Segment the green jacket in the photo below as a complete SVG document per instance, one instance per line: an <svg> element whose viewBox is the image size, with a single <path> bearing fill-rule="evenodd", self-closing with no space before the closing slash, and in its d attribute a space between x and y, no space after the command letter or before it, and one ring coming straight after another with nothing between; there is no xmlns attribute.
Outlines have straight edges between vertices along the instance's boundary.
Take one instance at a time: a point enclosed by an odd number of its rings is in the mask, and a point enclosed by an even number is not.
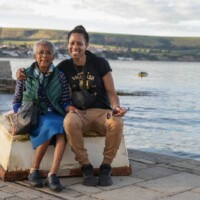
<svg viewBox="0 0 200 200"><path fill-rule="evenodd" d="M49 101L56 111L58 111L60 114L65 115L65 113L60 104L59 103L60 100L62 95L62 88L61 83L59 77L59 70L56 68L54 68L54 70L49 77L44 77L44 90L47 97ZM38 97L39 84L39 80L37 80L33 74L34 66L35 68L35 64L34 62L31 66L24 70L27 77L26 81L25 82L25 90L23 93L23 102L32 101L37 102L40 104L39 105L41 113L43 113L47 112L47 110L48 106L47 106L46 102L38 102Z"/></svg>

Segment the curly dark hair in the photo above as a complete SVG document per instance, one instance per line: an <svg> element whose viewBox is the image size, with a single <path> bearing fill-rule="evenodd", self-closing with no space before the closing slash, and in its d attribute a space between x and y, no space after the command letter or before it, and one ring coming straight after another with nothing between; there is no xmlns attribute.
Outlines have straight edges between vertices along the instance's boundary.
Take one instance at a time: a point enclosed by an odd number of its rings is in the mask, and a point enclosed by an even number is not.
<svg viewBox="0 0 200 200"><path fill-rule="evenodd" d="M69 39L72 33L76 33L83 34L83 35L85 39L86 43L89 43L89 35L86 30L82 25L79 25L77 26L72 30L68 33L67 39L69 42Z"/></svg>

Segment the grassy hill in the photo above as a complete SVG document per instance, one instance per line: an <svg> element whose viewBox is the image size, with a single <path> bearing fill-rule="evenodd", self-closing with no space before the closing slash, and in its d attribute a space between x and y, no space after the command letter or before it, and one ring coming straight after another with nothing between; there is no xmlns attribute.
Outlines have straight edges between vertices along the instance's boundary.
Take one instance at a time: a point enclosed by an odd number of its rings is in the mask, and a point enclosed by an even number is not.
<svg viewBox="0 0 200 200"><path fill-rule="evenodd" d="M65 31L49 30L45 29L34 29L16 28L2 28L1 33L1 39L10 40L8 39L15 40L37 40L42 38L49 39L63 39L64 36L67 35L67 32Z"/></svg>
<svg viewBox="0 0 200 200"><path fill-rule="evenodd" d="M191 47L200 48L200 37L166 37L150 36L146 36L130 35L120 34L96 33L90 32L91 43L98 44L103 44L120 46L124 46L128 45L128 46L133 48L136 47L162 47L166 46L167 47L171 46L178 47ZM61 30L39 29L14 28L1 28L0 30L1 40L16 40L20 41L33 40L37 40L42 38L52 40L66 40L68 32L68 31Z"/></svg>
<svg viewBox="0 0 200 200"><path fill-rule="evenodd" d="M90 43L94 46L104 49L104 53L108 57L115 58L119 56L132 57L135 59L160 60L176 60L182 57L181 59L184 57L196 60L199 60L200 54L200 37L166 37L134 35L118 34L98 33L90 32ZM21 28L0 28L0 44L30 44L39 39L47 39L53 42L62 42L66 43L66 40L68 32L67 30L33 29Z"/></svg>

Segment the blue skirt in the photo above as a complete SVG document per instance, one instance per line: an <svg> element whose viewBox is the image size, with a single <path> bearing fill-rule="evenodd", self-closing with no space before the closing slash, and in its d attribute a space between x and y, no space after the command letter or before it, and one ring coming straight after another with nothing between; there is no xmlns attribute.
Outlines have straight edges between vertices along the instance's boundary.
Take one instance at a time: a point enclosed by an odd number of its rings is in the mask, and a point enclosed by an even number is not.
<svg viewBox="0 0 200 200"><path fill-rule="evenodd" d="M55 138L52 136L55 136L57 134L64 134L65 136L65 132L63 127L63 123L64 117L61 115L57 114L54 112L48 112L42 115L39 115L39 118L38 123L33 129L30 133L30 138L32 145L33 149L37 148L40 145L52 138L51 144L55 144Z"/></svg>

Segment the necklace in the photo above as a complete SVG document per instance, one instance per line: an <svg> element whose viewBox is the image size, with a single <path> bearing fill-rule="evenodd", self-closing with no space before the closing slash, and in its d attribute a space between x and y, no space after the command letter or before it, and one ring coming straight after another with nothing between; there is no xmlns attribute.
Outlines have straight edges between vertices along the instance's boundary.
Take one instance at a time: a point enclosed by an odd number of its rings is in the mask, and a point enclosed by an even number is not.
<svg viewBox="0 0 200 200"><path fill-rule="evenodd" d="M84 67L86 66L80 66L82 65L78 66L75 64L74 63L74 67L77 73L81 73L84 72Z"/></svg>
<svg viewBox="0 0 200 200"><path fill-rule="evenodd" d="M76 63L75 63L75 61L72 59L73 64L75 69L78 74L83 73L86 69L85 65L86 67L87 58L85 57L80 60L77 60L76 59ZM77 62L78 64L77 63L76 65Z"/></svg>

